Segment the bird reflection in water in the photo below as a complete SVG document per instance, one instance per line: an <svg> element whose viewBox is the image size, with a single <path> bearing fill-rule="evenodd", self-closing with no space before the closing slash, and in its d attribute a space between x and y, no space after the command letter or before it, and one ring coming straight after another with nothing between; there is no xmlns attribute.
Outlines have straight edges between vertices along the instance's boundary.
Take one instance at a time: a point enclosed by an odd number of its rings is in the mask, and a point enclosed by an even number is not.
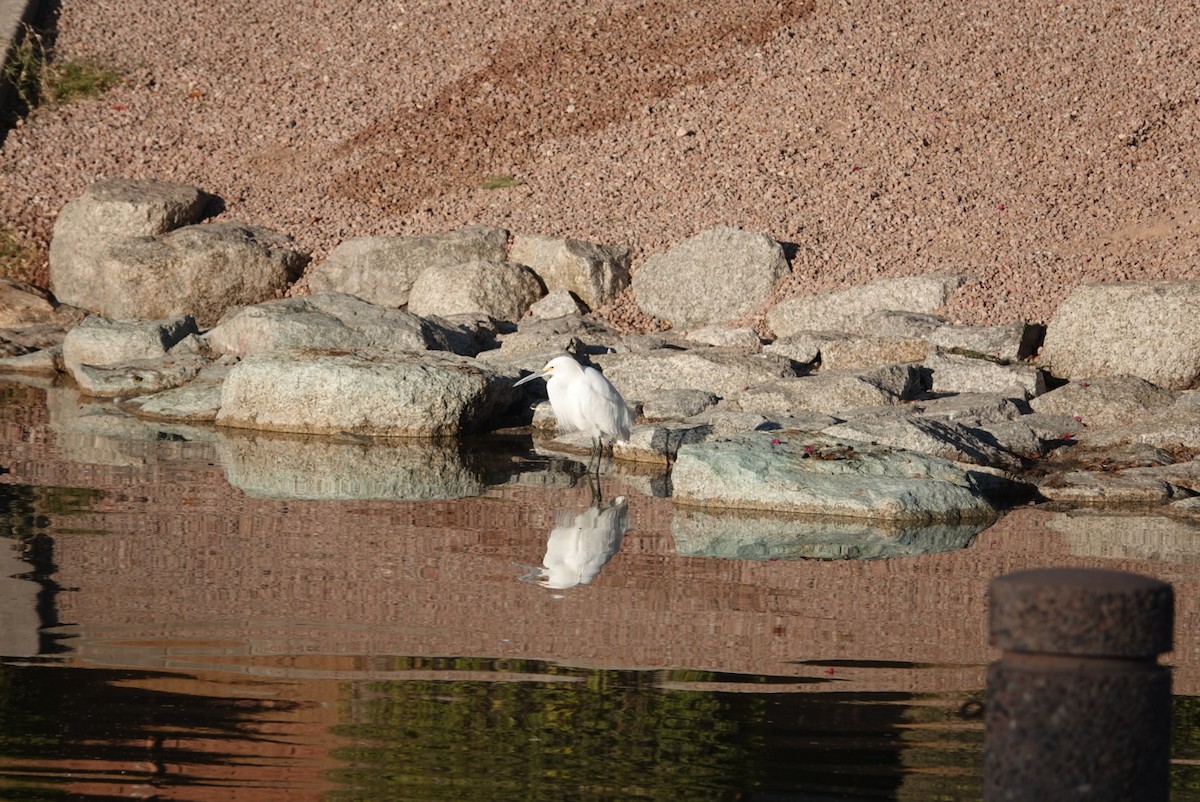
<svg viewBox="0 0 1200 802"><path fill-rule="evenodd" d="M596 503L572 518L570 511L560 513L558 523L550 533L542 566L521 578L554 589L566 589L590 582L619 550L628 525L628 503L624 497L618 497L607 503Z"/></svg>

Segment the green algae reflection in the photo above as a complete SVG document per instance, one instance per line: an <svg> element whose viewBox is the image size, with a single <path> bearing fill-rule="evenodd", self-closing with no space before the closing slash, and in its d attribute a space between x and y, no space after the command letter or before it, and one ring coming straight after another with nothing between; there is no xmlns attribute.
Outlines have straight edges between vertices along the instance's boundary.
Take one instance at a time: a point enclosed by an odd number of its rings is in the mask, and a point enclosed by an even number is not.
<svg viewBox="0 0 1200 802"><path fill-rule="evenodd" d="M755 696L697 691L662 691L662 680L705 680L705 672L646 672L576 669L532 661L495 661L473 658L400 658L397 670L489 673L489 679L420 679L356 684L350 688L338 734L356 743L336 751L335 756L351 765L331 778L344 788L331 794L332 800L465 800L660 799L729 798L728 789L753 786L761 743L756 723L762 720L763 701Z"/></svg>

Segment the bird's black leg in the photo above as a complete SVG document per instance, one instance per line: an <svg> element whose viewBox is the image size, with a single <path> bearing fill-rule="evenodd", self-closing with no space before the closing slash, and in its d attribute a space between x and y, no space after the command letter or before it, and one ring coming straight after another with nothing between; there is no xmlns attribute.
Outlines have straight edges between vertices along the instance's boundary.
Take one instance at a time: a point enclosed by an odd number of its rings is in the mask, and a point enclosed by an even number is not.
<svg viewBox="0 0 1200 802"><path fill-rule="evenodd" d="M602 493L600 479L598 472L594 474L588 471L589 485L591 492L593 505L598 507L602 502Z"/></svg>

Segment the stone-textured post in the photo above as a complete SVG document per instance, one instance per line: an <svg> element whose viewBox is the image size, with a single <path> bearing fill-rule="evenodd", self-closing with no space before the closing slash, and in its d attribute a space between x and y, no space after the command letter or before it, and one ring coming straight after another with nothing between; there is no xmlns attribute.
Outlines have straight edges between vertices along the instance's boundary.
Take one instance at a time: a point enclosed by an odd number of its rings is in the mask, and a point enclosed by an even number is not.
<svg viewBox="0 0 1200 802"><path fill-rule="evenodd" d="M1157 664L1157 655L1171 650L1174 613L1172 586L1142 575L1106 570L1056 568L1024 571L999 577L991 583L990 614L991 644L1003 650L1002 657L988 669L984 769L985 802L1046 800L1104 802L1163 802L1168 799L1171 680L1169 670Z"/></svg>

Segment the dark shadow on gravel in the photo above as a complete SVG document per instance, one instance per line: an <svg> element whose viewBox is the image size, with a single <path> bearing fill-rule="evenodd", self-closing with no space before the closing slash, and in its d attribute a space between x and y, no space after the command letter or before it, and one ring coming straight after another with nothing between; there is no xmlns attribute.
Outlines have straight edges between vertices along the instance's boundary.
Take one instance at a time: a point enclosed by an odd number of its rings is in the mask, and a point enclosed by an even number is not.
<svg viewBox="0 0 1200 802"><path fill-rule="evenodd" d="M0 75L0 146L3 146L8 133L18 121L32 111L10 77L12 55L21 43L23 34L30 30L37 35L48 52L52 53L57 36L57 24L61 6L61 0L33 0L29 5L22 20L23 25L18 29L18 38L13 41L9 53L5 54L3 71Z"/></svg>

